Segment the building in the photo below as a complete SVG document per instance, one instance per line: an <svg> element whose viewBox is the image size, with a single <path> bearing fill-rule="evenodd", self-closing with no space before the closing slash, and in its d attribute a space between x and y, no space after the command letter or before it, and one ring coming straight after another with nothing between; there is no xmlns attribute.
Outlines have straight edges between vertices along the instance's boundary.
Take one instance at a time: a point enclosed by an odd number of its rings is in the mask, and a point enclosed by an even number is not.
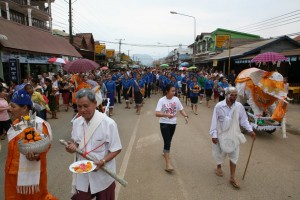
<svg viewBox="0 0 300 200"><path fill-rule="evenodd" d="M170 52L165 60L167 61L165 62L169 64L169 65L178 67L182 62L187 62L192 63L192 55L193 51L192 49L188 47L189 48L182 48L184 47L180 44L178 48L175 49Z"/></svg>
<svg viewBox="0 0 300 200"><path fill-rule="evenodd" d="M248 44L240 46L227 50L225 50L221 53L205 61L213 63L215 68L222 71L227 74L231 70L229 69L234 69L238 73L243 70L250 67L260 67L255 63L251 63L251 59L257 55L261 53L270 52L277 52L283 54L289 59L285 62L281 62L277 69L283 76L288 76L290 82L299 82L298 74L300 73L300 68L298 67L300 63L300 43L292 39L287 36L281 36L283 37L274 38Z"/></svg>
<svg viewBox="0 0 300 200"><path fill-rule="evenodd" d="M0 17L4 17L2 18L18 23L28 26L32 26L38 28L49 31L52 31L51 10L51 3L55 1L53 0L0 0Z"/></svg>
<svg viewBox="0 0 300 200"><path fill-rule="evenodd" d="M22 77L35 76L44 72L56 72L61 69L61 66L53 65L47 62L50 57L61 57L67 60L72 60L76 58L82 57L76 50L66 39L59 36L52 35L51 8L51 4L54 0L0 0L0 37L0 63L0 77L5 79L6 82L12 80L20 82Z"/></svg>
<svg viewBox="0 0 300 200"><path fill-rule="evenodd" d="M217 28L216 30L210 33L202 33L196 37L195 42L194 44L189 47L193 48L195 45L194 52L195 60L195 64L200 65L204 65L208 63L204 60L206 60L215 55L218 53L220 53L224 50L230 48L232 48L246 44L251 44L249 43L257 42L263 40L260 36L241 32L230 30L225 29L221 28Z"/></svg>

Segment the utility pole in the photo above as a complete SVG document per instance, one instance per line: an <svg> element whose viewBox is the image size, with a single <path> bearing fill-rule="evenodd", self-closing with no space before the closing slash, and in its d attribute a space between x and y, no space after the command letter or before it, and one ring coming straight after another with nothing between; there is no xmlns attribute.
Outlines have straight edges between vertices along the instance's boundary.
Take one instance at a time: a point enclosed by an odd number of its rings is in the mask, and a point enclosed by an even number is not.
<svg viewBox="0 0 300 200"><path fill-rule="evenodd" d="M72 0L69 0L69 40L70 44L73 44L73 39L72 24Z"/></svg>
<svg viewBox="0 0 300 200"><path fill-rule="evenodd" d="M119 52L118 56L119 54L118 58L119 56L119 61L121 61L121 49L122 41L126 39L115 39L119 41Z"/></svg>
<svg viewBox="0 0 300 200"><path fill-rule="evenodd" d="M132 50L127 50L128 52L128 57L130 57L129 54L130 56L129 52Z"/></svg>

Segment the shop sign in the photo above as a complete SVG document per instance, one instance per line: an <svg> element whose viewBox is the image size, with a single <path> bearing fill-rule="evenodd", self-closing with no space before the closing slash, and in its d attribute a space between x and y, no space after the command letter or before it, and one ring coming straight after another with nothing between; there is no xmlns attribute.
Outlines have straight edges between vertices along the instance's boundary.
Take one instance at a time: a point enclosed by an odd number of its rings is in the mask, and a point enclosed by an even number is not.
<svg viewBox="0 0 300 200"><path fill-rule="evenodd" d="M106 45L104 44L96 44L95 47L95 52L98 54L105 54L106 52Z"/></svg>
<svg viewBox="0 0 300 200"><path fill-rule="evenodd" d="M230 35L216 35L216 41L215 39L216 43L216 47L219 48L223 48L224 43L228 41L230 39Z"/></svg>
<svg viewBox="0 0 300 200"><path fill-rule="evenodd" d="M20 66L19 59L9 59L9 79L12 81L14 81L18 83L19 85L21 81L21 75Z"/></svg>

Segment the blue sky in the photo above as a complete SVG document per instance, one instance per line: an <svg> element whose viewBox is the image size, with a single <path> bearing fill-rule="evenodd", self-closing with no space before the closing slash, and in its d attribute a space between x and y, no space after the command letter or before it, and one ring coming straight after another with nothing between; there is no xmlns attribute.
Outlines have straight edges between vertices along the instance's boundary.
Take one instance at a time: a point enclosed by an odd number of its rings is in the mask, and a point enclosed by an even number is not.
<svg viewBox="0 0 300 200"><path fill-rule="evenodd" d="M188 44L192 43L194 30L193 19L182 16L170 14L170 10L190 15L195 16L197 20L197 34L204 32L210 32L218 28L223 28L235 30L240 27L248 25L300 9L300 0L280 0L276 1L272 0L217 0L213 1L191 0L111 0L107 1L101 0L78 0L73 3L74 24L74 32L92 32L96 40L102 40L116 42L116 39L123 38L125 43L144 44L157 44L158 42L169 45ZM271 37L298 32L300 32L300 21L295 23L270 29L255 31L261 27L249 27L245 32L257 34L263 37ZM54 28L63 29L68 32L68 5L65 0L55 0L52 10L54 23ZM122 45L122 51L131 50L129 54L143 53L148 54L156 58L165 56L172 48L148 48ZM112 44L107 44L107 48L113 48L118 49L118 45ZM294 16L294 21L299 20L300 14ZM264 24L263 28L267 28Z"/></svg>

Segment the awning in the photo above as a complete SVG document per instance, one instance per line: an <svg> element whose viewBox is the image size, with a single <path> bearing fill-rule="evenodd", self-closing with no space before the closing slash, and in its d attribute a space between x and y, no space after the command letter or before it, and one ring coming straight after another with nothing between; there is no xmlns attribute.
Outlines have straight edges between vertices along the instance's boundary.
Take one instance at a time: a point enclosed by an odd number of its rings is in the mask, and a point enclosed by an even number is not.
<svg viewBox="0 0 300 200"><path fill-rule="evenodd" d="M31 27L20 24L4 19L0 19L0 34L7 36L7 40L0 40L0 45L6 48L22 50L24 51L41 53L46 54L77 57L82 57L76 50L65 38L58 36L53 35L49 32L33 27Z"/></svg>

